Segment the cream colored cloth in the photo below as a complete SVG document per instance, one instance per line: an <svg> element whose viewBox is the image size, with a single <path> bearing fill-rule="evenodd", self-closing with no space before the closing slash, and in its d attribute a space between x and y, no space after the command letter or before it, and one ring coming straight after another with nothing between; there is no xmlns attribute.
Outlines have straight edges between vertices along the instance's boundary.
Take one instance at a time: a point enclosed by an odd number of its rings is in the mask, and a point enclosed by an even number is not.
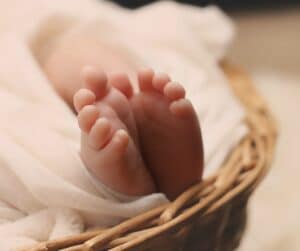
<svg viewBox="0 0 300 251"><path fill-rule="evenodd" d="M169 72L172 77L185 85L189 97L197 110L203 131L206 165L205 176L214 171L247 131L243 123L244 113L228 89L225 79L218 65L233 35L232 23L216 8L212 7L202 9L180 5L170 2L162 2L133 11L125 10L104 2L77 0L50 1L34 0L23 2L14 0L0 3L0 115L2 119L0 126L0 230L0 250L5 251L20 246L80 232L88 227L97 226L108 226L167 202L163 194L155 194L139 198L128 198L98 184L88 175L78 155L80 132L74 115L53 90L40 68L38 62L43 61L59 37L72 32L91 33L113 46L119 46L127 52L129 57L140 65L148 65L157 70Z"/></svg>

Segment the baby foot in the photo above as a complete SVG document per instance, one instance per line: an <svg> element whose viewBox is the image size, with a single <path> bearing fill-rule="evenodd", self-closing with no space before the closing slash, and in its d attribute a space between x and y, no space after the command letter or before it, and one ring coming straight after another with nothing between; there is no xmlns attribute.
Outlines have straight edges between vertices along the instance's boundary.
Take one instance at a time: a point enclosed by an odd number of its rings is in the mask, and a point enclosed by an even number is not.
<svg viewBox="0 0 300 251"><path fill-rule="evenodd" d="M160 192L164 192L169 198L173 199L190 186L194 184L201 179L203 167L203 149L200 128L197 117L191 103L185 98L185 91L181 85L175 82L171 82L169 77L165 74L154 74L152 70L144 70L139 72L138 76L140 92L131 98L131 103L134 113L140 137L141 151L147 166L151 172L156 182L157 187Z"/></svg>
<svg viewBox="0 0 300 251"><path fill-rule="evenodd" d="M131 111L128 99L119 91L111 86L110 83L115 81L120 77L112 76L108 79L104 73L95 71L94 69L86 68L83 72L83 76L85 84L85 88L79 90L74 96L74 106L78 114L78 119L79 125L82 131L81 140L81 157L87 168L98 180L112 189L123 194L137 196L149 194L155 192L155 187L151 176L145 166L142 158L137 146L137 133L133 115ZM124 82L124 78L119 80Z"/></svg>

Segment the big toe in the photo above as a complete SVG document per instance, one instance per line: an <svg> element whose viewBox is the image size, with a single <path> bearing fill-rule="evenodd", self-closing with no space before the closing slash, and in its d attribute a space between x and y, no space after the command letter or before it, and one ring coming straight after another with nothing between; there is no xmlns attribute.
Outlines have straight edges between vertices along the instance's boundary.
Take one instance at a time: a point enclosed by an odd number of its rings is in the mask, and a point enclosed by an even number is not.
<svg viewBox="0 0 300 251"><path fill-rule="evenodd" d="M114 73L109 76L109 84L110 84L117 89L122 93L128 98L131 98L133 94L133 89L127 74L123 73Z"/></svg>
<svg viewBox="0 0 300 251"><path fill-rule="evenodd" d="M109 88L107 76L103 71L99 70L98 71L95 67L89 66L85 66L87 67L84 67L81 74L84 82L85 87L90 90L94 93L97 99L99 99L105 96L108 92Z"/></svg>

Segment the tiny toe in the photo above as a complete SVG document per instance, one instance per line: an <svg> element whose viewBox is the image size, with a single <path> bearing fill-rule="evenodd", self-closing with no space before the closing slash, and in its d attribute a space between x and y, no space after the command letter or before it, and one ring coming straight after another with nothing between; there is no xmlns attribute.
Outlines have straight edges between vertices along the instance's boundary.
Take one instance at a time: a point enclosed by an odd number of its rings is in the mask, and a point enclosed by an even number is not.
<svg viewBox="0 0 300 251"><path fill-rule="evenodd" d="M172 101L184 98L185 96L185 91L183 87L178 83L174 82L170 82L165 86L164 91L164 95L171 101Z"/></svg>
<svg viewBox="0 0 300 251"><path fill-rule="evenodd" d="M96 98L95 94L91 91L83 88L76 92L76 93L73 98L73 103L76 111L79 112L84 106L93 104L95 102Z"/></svg>
<svg viewBox="0 0 300 251"><path fill-rule="evenodd" d="M78 119L79 127L85 132L89 132L89 131L97 119L99 115L99 111L97 109L94 105L88 105L84 107L81 110L78 115Z"/></svg>
<svg viewBox="0 0 300 251"><path fill-rule="evenodd" d="M196 116L192 103L189 100L185 99L182 99L175 101L170 104L170 111L176 116L184 118L188 117L192 115Z"/></svg>
<svg viewBox="0 0 300 251"><path fill-rule="evenodd" d="M101 98L106 95L109 89L109 86L107 82L107 78L106 74L102 71L95 68L91 66L87 66L83 68L82 73L82 77L86 88L92 91L95 95L97 99Z"/></svg>
<svg viewBox="0 0 300 251"><path fill-rule="evenodd" d="M111 136L110 131L111 133L111 126L109 122L106 118L99 118L95 123L91 129L90 132L88 142L89 140L89 145L96 150L98 150L100 149L107 143Z"/></svg>
<svg viewBox="0 0 300 251"><path fill-rule="evenodd" d="M141 91L153 91L154 89L152 82L154 75L154 71L151 69L143 69L138 72L138 79L139 87Z"/></svg>
<svg viewBox="0 0 300 251"><path fill-rule="evenodd" d="M120 154L124 154L128 146L129 142L129 136L127 132L123 129L118 129L120 130L116 131L110 142L107 146L110 150L116 153Z"/></svg>
<svg viewBox="0 0 300 251"><path fill-rule="evenodd" d="M124 94L127 98L131 98L133 94L133 90L132 86L128 77L125 73L113 73L109 78L109 84L110 84Z"/></svg>
<svg viewBox="0 0 300 251"><path fill-rule="evenodd" d="M167 83L170 82L170 78L167 74L163 73L160 73L156 74L153 78L153 85L156 90L163 92L164 89Z"/></svg>

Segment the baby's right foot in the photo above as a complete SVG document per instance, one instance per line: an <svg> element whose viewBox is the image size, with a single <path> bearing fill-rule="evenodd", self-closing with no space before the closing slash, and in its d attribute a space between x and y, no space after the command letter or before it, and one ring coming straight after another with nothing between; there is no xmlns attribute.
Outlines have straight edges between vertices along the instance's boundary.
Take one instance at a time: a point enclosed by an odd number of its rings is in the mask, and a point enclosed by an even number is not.
<svg viewBox="0 0 300 251"><path fill-rule="evenodd" d="M196 114L190 102L184 98L185 92L182 86L171 81L167 75L163 74L154 75L152 70L139 71L139 81L140 93L136 94L131 100L131 104L134 112L139 133L142 152L144 159L156 182L157 187L160 192L164 192L169 198L173 199L190 186L194 184L201 179L203 164L203 151L200 127L198 121Z"/></svg>
<svg viewBox="0 0 300 251"><path fill-rule="evenodd" d="M123 194L135 196L145 195L155 192L155 187L151 176L145 166L137 145L135 124L133 120L133 116L127 99L123 94L126 90L122 93L110 86L109 81L104 73L88 70L85 74L85 84L86 88L80 89L74 96L74 105L77 112L79 125L82 131L81 144L81 157L87 168L98 180L112 189ZM129 85L124 83L125 87Z"/></svg>

